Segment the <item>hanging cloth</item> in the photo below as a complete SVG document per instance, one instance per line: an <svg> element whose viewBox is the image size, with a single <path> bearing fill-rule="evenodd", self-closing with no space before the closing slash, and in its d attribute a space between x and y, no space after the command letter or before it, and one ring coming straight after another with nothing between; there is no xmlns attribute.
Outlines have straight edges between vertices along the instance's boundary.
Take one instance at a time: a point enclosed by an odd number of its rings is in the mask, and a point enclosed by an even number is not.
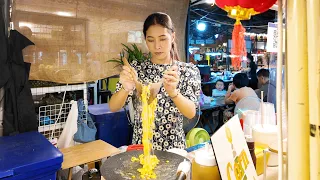
<svg viewBox="0 0 320 180"><path fill-rule="evenodd" d="M5 39L7 50L7 58L3 62L4 66L0 66L0 72L3 71L7 72L4 74L8 81L1 81L0 88L3 86L5 91L4 104L3 131L3 135L12 135L25 132L38 130L38 125L35 110L34 103L32 97L31 90L31 86L29 82L30 63L26 63L24 62L22 50L26 47L35 44L17 31L15 30L11 30L9 39ZM1 34L1 38L2 36L5 34Z"/></svg>

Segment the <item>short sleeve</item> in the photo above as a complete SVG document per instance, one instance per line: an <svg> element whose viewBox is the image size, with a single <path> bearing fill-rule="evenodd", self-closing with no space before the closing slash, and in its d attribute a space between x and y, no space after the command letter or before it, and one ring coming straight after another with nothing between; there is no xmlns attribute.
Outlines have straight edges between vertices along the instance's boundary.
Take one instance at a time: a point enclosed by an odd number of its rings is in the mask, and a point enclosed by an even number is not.
<svg viewBox="0 0 320 180"><path fill-rule="evenodd" d="M186 85L186 90L181 94L184 96L195 103L196 107L200 106L199 105L199 102L201 86L201 78L199 70L195 65L191 65L190 63L190 66L187 66L186 69L184 76L185 76L184 79L183 83L187 84Z"/></svg>

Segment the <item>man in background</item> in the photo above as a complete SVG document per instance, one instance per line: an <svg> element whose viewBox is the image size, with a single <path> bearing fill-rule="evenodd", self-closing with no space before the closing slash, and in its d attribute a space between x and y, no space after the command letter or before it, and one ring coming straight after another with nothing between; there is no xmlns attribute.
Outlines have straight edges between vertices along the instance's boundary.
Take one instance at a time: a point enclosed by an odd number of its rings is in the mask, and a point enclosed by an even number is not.
<svg viewBox="0 0 320 180"><path fill-rule="evenodd" d="M263 91L263 101L266 102L267 100L268 91L269 87L269 76L270 74L268 69L261 69L257 72L258 86L260 88L255 90L255 91L258 97L261 98L261 91Z"/></svg>

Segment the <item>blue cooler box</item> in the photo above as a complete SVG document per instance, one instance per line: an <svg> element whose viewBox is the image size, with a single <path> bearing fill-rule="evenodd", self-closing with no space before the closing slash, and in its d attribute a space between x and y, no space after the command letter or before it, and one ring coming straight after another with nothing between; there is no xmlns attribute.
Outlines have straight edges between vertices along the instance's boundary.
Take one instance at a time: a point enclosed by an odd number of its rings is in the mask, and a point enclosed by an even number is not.
<svg viewBox="0 0 320 180"><path fill-rule="evenodd" d="M95 123L97 130L96 138L104 141L116 147L119 147L125 145L130 145L132 140L132 129L130 125L129 126L128 118L123 108L119 111L114 113L110 111L109 106L106 102L105 104L90 105L88 108L90 114Z"/></svg>
<svg viewBox="0 0 320 180"><path fill-rule="evenodd" d="M12 136L0 137L0 179L3 180L56 180L56 173L61 167L63 160L63 156L61 152L56 148L41 134L37 132L28 132Z"/></svg>

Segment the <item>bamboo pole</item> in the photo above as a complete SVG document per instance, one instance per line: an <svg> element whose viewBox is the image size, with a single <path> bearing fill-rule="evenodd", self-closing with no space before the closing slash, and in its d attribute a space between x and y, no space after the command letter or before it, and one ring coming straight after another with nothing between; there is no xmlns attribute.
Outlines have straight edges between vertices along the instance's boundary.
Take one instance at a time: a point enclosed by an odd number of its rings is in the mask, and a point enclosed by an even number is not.
<svg viewBox="0 0 320 180"><path fill-rule="evenodd" d="M307 46L306 1L302 0L288 0L287 5L287 47L288 87L287 86L288 94L288 180L308 180L309 178L310 167L309 146L309 107L308 100L308 67Z"/></svg>
<svg viewBox="0 0 320 180"><path fill-rule="evenodd" d="M283 144L282 123L282 75L283 55L283 17L282 4L282 0L278 0L278 42L277 63L277 68L276 93L276 97L277 117L278 137L278 162L279 168L278 175L278 179L281 180L283 179Z"/></svg>
<svg viewBox="0 0 320 180"><path fill-rule="evenodd" d="M308 69L309 75L308 79L310 83L309 84L309 103L312 108L309 108L310 124L310 180L320 180L320 172L319 168L320 168L320 145L319 133L317 130L320 124L319 120L320 116L320 101L319 96L320 92L320 58L319 45L320 37L319 39L320 32L319 34L320 28L320 0L307 0L307 17L308 39Z"/></svg>

